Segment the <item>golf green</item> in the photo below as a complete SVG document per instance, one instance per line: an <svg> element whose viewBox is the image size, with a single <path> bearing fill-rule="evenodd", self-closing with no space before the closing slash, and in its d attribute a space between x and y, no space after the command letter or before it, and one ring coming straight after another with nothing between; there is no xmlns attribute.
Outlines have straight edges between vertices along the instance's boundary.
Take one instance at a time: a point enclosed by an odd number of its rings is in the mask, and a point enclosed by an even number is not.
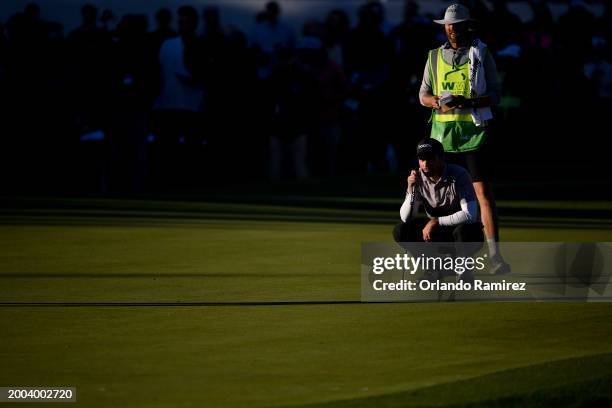
<svg viewBox="0 0 612 408"><path fill-rule="evenodd" d="M76 386L78 407L266 407L270 406L363 407L563 405L610 404L612 384L612 305L605 303L498 303L360 304L360 242L389 240L396 213L383 210L331 209L219 203L209 204L84 200L36 203L0 213L0 362L0 386ZM612 241L610 220L512 216L502 220L502 239L509 241Z"/></svg>

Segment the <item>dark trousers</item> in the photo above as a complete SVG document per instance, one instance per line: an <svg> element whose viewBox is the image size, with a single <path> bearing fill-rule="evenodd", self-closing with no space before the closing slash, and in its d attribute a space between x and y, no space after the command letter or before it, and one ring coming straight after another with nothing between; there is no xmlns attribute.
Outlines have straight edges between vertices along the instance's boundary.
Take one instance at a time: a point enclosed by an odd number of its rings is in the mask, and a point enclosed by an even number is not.
<svg viewBox="0 0 612 408"><path fill-rule="evenodd" d="M428 244L426 249L421 246L419 250L423 253L429 256L433 256L442 254L466 257L472 255L482 248L484 240L483 226L480 222L469 224L461 224L454 226L438 226L433 229L430 235L434 244ZM416 248L410 248L410 243L424 243L422 233L423 229L429 220L420 218L421 219L414 219L396 225L393 230L393 236L396 242L409 253ZM461 277L461 279L472 281L474 277L470 271L466 271ZM434 243L461 243L461 245L437 245ZM448 275L444 275L443 272L436 272L443 274L435 276L456 276L452 272Z"/></svg>
<svg viewBox="0 0 612 408"><path fill-rule="evenodd" d="M484 241L483 226L480 222L468 224L461 224L454 226L438 226L433 229L430 235L433 242L440 242L471 243L469 244L458 245L450 250L455 256L469 256L475 253L482 247ZM423 229L429 220L421 218L417 218L398 224L394 227L393 234L394 239L404 248L408 251L409 247L408 243L420 243L424 242L422 234ZM431 248L434 252L449 249L437 248Z"/></svg>
<svg viewBox="0 0 612 408"><path fill-rule="evenodd" d="M436 226L430 234L433 242L484 242L483 227L481 223L473 223L471 224L461 224L454 226ZM417 218L395 225L393 232L393 236L396 242L424 242L422 232L429 219Z"/></svg>

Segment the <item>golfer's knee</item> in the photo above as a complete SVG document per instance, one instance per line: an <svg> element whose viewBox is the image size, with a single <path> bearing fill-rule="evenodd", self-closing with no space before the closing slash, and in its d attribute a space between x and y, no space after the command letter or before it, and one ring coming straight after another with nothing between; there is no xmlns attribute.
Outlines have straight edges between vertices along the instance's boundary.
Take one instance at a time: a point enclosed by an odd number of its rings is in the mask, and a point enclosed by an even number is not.
<svg viewBox="0 0 612 408"><path fill-rule="evenodd" d="M468 229L465 224L461 224L454 228L452 234L455 242L465 242L469 240L468 237Z"/></svg>
<svg viewBox="0 0 612 408"><path fill-rule="evenodd" d="M472 223L470 224L461 224L456 227L453 231L453 237L456 242L481 242L484 240L483 231L483 227L481 223Z"/></svg>

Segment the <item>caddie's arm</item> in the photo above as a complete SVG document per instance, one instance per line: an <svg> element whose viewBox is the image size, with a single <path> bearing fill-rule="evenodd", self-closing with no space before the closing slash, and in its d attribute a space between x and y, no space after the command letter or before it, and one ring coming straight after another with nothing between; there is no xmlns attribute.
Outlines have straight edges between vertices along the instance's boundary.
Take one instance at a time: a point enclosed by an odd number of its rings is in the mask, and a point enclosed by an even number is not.
<svg viewBox="0 0 612 408"><path fill-rule="evenodd" d="M423 106L428 107L434 109L440 109L439 101L440 97L432 95L430 92L423 93L425 94L420 95L420 101Z"/></svg>
<svg viewBox="0 0 612 408"><path fill-rule="evenodd" d="M429 72L428 64L426 62L423 77L419 92L419 100L422 106L435 109L441 109L438 101L441 97L433 95L433 89L431 81L432 79Z"/></svg>

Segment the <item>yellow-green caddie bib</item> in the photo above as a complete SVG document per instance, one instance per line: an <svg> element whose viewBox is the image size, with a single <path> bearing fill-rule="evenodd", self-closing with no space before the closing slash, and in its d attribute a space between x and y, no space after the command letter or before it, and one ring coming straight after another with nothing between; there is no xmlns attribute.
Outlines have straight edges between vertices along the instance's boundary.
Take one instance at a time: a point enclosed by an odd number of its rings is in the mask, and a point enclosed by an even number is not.
<svg viewBox="0 0 612 408"><path fill-rule="evenodd" d="M431 137L441 142L446 152L465 152L478 149L484 141L486 136L486 131L484 127L477 127L473 122L471 114L473 109L454 109L445 113L433 109ZM469 62L458 66L454 66L444 61L441 48L429 51L428 61L429 73L432 80L433 94L439 96L446 92L456 95L461 95L469 99L471 91L469 76Z"/></svg>

